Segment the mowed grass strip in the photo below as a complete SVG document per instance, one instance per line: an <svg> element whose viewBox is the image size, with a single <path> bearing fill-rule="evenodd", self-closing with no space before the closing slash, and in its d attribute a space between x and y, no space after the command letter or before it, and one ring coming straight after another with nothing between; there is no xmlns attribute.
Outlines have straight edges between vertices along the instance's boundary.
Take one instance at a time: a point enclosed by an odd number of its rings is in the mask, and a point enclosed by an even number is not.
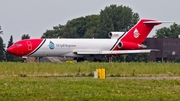
<svg viewBox="0 0 180 101"><path fill-rule="evenodd" d="M107 63L95 63L91 62L73 63L27 63L9 62L0 62L0 75L3 76L49 76L61 76L65 77L84 76L93 76L94 71L98 68L105 68L106 70L106 75L109 76L127 77L128 76L180 76L180 69L179 63L155 63L151 62L147 63L142 62L138 63L139 62L121 63L117 62Z"/></svg>
<svg viewBox="0 0 180 101"><path fill-rule="evenodd" d="M84 77L86 78L78 77L0 77L0 101L56 101L92 101L105 101L103 100L112 101L166 101L179 101L180 97L179 95L180 93L180 81L175 79L171 80L165 80L167 79L159 80L145 80L131 79L127 79L109 78L105 80L95 79L91 77Z"/></svg>

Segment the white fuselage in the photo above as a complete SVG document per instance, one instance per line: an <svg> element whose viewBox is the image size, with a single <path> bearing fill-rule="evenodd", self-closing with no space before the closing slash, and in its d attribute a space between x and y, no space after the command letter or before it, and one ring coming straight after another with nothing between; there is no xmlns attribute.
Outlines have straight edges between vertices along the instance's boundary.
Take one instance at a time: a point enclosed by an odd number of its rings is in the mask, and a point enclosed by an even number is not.
<svg viewBox="0 0 180 101"><path fill-rule="evenodd" d="M84 50L91 51L110 51L110 50L114 45L115 44L116 44L117 39L46 39L45 43L35 52L29 56L64 56L81 57L81 55L77 55L72 52L75 50L81 50L86 51ZM51 45L53 49L50 49L50 43Z"/></svg>

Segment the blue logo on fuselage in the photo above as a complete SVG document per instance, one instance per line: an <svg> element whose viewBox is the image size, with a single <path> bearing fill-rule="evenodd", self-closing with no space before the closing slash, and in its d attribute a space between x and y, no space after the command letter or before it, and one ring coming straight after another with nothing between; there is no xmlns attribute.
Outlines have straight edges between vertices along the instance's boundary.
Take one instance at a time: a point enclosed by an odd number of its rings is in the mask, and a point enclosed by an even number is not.
<svg viewBox="0 0 180 101"><path fill-rule="evenodd" d="M50 49L54 49L55 47L54 43L51 41L50 41L48 46L49 46Z"/></svg>

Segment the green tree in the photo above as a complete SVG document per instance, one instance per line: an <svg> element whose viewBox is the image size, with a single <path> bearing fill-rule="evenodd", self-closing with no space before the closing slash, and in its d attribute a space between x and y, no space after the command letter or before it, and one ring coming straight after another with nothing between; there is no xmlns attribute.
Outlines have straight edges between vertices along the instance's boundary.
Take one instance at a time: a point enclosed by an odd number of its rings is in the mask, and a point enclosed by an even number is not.
<svg viewBox="0 0 180 101"><path fill-rule="evenodd" d="M46 30L46 32L40 37L43 38L54 38L58 36L56 35L54 30Z"/></svg>
<svg viewBox="0 0 180 101"><path fill-rule="evenodd" d="M25 39L30 39L30 36L27 34L23 34L21 38L22 40Z"/></svg>
<svg viewBox="0 0 180 101"><path fill-rule="evenodd" d="M132 27L138 22L140 18L139 19L139 14L137 13L133 13L131 22L129 26L127 27L130 27L126 30L128 30Z"/></svg>
<svg viewBox="0 0 180 101"><path fill-rule="evenodd" d="M136 24L139 19L139 17L138 13L136 13L132 12L132 9L126 6L123 6L111 5L104 8L106 9L102 10L101 9L100 16L99 14L95 15L90 15L83 17L76 18L68 21L66 24L67 25L60 25L53 27L53 30L47 30L45 31L47 32L43 33L42 38L53 38L57 37L72 38L107 38L108 36L107 34L111 31L126 31Z"/></svg>
<svg viewBox="0 0 180 101"><path fill-rule="evenodd" d="M82 38L86 37L87 38L98 37L99 32L100 34L99 24L100 26L99 21L99 15L88 15L88 16L76 18L68 21L66 24L67 25L60 25L60 24L57 26L55 26L54 25L53 30L47 30L45 31L47 32L43 33L42 38L56 38L58 37L63 38L61 37L68 38Z"/></svg>
<svg viewBox="0 0 180 101"><path fill-rule="evenodd" d="M3 34L3 32L1 28L1 25L0 27L0 34Z"/></svg>
<svg viewBox="0 0 180 101"><path fill-rule="evenodd" d="M102 33L102 37L107 37L107 33L109 33L111 31L119 31L124 32L131 28L135 24L135 22L136 24L139 19L139 17L138 13L135 13L131 11L133 10L129 7L121 5L119 6L115 5L111 5L104 8L106 9L102 10L101 9L100 16L100 24Z"/></svg>
<svg viewBox="0 0 180 101"><path fill-rule="evenodd" d="M71 20L68 21L64 29L63 37L68 38L83 38L86 30L86 24L85 17L81 17Z"/></svg>
<svg viewBox="0 0 180 101"><path fill-rule="evenodd" d="M13 55L10 53L6 52L6 60L9 61L14 61L14 55ZM13 43L13 36L11 34L10 39L8 42L8 44L7 48L11 46Z"/></svg>
<svg viewBox="0 0 180 101"><path fill-rule="evenodd" d="M101 34L100 26L100 16L98 15L89 15L91 16L87 16L85 17L86 25L86 31L84 35L84 38L100 38L101 36L100 32Z"/></svg>
<svg viewBox="0 0 180 101"><path fill-rule="evenodd" d="M179 56L175 58L174 62L179 63L180 63L180 57Z"/></svg>
<svg viewBox="0 0 180 101"><path fill-rule="evenodd" d="M121 5L119 6L115 5L111 5L104 8L106 9L102 10L101 9L100 16L100 27L101 33L100 33L102 37L108 37L107 34L108 33L112 31L116 31L125 32L127 31L132 27L139 21L139 17L138 13L135 13L131 11L133 10L129 7ZM143 55L145 54L140 55L134 54L126 54L128 55L121 56L114 58L113 57L114 61L128 61L126 62L135 61L143 61L144 59ZM140 60L137 60L138 59Z"/></svg>
<svg viewBox="0 0 180 101"><path fill-rule="evenodd" d="M3 61L5 58L4 59L5 55L5 48L4 50L5 46L5 43L4 45L3 40L0 36L0 61Z"/></svg>
<svg viewBox="0 0 180 101"><path fill-rule="evenodd" d="M47 30L45 31L47 32L43 33L42 38L55 38L59 37L62 38L63 37L63 33L62 30L64 27L64 25L59 24L58 26L54 26L52 30Z"/></svg>
<svg viewBox="0 0 180 101"><path fill-rule="evenodd" d="M169 27L164 27L157 30L156 31L156 35L152 37L159 38L178 38L178 37L180 34L180 25L179 25L175 23L174 23Z"/></svg>
<svg viewBox="0 0 180 101"><path fill-rule="evenodd" d="M64 29L63 36L65 38L79 38L80 35L78 35L77 30L77 29L74 25L73 27L69 21Z"/></svg>

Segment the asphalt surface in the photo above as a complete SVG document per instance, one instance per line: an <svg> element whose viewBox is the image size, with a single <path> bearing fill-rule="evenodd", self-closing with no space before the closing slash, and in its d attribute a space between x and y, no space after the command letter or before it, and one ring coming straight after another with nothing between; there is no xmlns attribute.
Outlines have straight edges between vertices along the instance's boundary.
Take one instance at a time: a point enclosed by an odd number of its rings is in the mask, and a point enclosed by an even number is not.
<svg viewBox="0 0 180 101"><path fill-rule="evenodd" d="M180 80L180 76L155 76L149 77L151 76L147 76L137 77L139 76L135 77L111 77L107 76L106 79L133 79L131 80L135 79L139 80L137 79L146 80L176 80L174 79L179 80ZM93 77L81 77L83 76L77 77L68 77L60 76L56 75L58 76L52 75L28 75L24 77L51 77L66 78L95 78ZM7 77L17 77L20 75L0 75L0 77L4 77L2 78Z"/></svg>

